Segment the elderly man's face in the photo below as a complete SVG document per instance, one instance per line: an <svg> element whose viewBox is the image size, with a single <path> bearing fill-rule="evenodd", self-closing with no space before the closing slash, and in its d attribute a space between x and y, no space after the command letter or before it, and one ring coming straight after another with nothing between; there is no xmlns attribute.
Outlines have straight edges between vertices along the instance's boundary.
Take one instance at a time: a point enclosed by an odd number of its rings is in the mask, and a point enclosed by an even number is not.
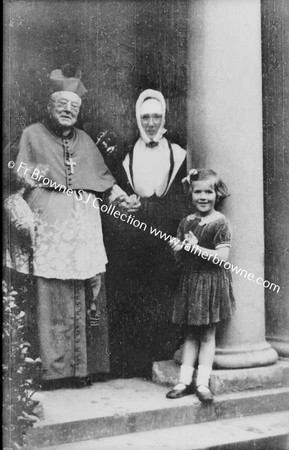
<svg viewBox="0 0 289 450"><path fill-rule="evenodd" d="M150 139L153 139L156 135L161 125L163 116L162 112L162 108L160 102L155 99L149 99L144 102L141 107L140 116L142 126L145 132Z"/></svg>
<svg viewBox="0 0 289 450"><path fill-rule="evenodd" d="M50 101L48 106L48 110L52 119L60 126L64 128L71 128L76 124L81 104L81 100L79 96L73 92L65 91L56 92L51 95Z"/></svg>

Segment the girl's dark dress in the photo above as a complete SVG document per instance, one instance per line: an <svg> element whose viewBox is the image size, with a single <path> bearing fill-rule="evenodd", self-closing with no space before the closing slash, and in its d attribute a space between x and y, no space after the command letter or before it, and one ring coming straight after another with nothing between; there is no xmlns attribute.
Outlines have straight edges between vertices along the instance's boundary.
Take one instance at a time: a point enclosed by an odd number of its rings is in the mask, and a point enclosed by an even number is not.
<svg viewBox="0 0 289 450"><path fill-rule="evenodd" d="M213 257L209 261L189 251L183 249L175 255L181 260L183 268L181 279L174 297L173 323L180 324L195 325L200 326L215 323L227 319L232 315L235 305L235 301L232 288L232 278L230 270L219 265L216 257L213 264ZM223 246L231 246L231 234L229 220L219 212L215 212L211 215L203 218L195 214L190 215L181 221L178 230L178 238L183 242L185 233L192 231L197 238L199 247L211 249L217 249Z"/></svg>

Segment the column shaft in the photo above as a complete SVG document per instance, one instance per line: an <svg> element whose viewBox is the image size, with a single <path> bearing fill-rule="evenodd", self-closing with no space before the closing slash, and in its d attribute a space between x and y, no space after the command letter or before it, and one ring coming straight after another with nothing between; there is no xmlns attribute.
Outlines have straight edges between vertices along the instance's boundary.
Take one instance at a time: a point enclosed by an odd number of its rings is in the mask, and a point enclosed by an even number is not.
<svg viewBox="0 0 289 450"><path fill-rule="evenodd" d="M230 262L244 271L233 275L234 291L237 303L236 313L230 322L219 327L215 360L215 366L224 368L247 367L271 364L277 360L277 354L265 340L264 288L256 283L257 277L264 278L264 227L263 194L262 133L261 37L260 0L193 0L190 5L189 24L189 52L188 133L189 167L210 167L221 175L228 186L231 194L222 211L231 221L233 229L233 246L230 257Z"/></svg>

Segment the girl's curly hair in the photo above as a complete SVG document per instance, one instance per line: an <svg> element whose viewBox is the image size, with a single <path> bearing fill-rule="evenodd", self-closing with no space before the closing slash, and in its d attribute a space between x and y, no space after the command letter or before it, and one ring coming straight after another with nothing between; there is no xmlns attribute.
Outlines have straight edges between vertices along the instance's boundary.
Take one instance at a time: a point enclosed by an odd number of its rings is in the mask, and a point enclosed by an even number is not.
<svg viewBox="0 0 289 450"><path fill-rule="evenodd" d="M191 194L193 186L193 182L200 181L211 179L213 180L214 188L217 198L217 202L219 203L227 197L230 196L227 186L219 176L216 172L211 169L191 169L187 177L182 180L185 189L188 194Z"/></svg>

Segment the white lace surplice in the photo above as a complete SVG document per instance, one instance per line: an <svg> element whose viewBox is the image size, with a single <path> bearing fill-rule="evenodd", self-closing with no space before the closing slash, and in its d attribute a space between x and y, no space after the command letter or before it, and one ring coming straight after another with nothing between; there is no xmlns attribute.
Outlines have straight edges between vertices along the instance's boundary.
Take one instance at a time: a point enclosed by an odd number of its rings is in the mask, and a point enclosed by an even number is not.
<svg viewBox="0 0 289 450"><path fill-rule="evenodd" d="M77 196L75 192L71 196L66 193L46 190L38 188L32 191L27 201L35 216L35 238L32 258L34 275L46 278L67 279L88 279L99 273L104 272L107 261L106 253L104 248L99 205L94 194L86 192L82 193L82 198ZM19 272L29 273L29 253L26 245L21 245L21 239L11 245L7 265Z"/></svg>

